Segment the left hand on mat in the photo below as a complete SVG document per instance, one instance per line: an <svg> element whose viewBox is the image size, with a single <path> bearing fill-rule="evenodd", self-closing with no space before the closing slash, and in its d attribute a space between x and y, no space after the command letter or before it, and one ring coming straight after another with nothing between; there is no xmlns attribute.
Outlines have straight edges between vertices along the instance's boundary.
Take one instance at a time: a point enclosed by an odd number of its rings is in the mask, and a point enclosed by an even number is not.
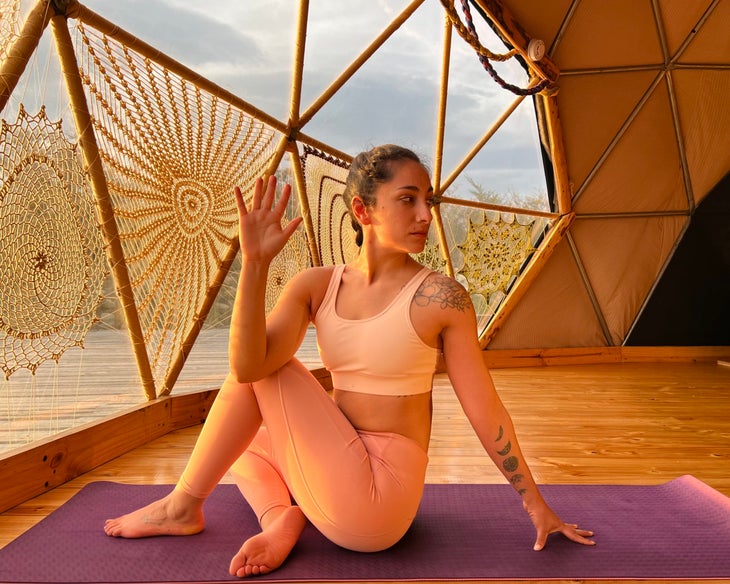
<svg viewBox="0 0 730 584"><path fill-rule="evenodd" d="M585 545L595 545L595 541L589 538L593 536L594 532L583 529L579 529L577 524L570 524L564 523L544 501L528 506L526 503L524 506L537 532L537 537L533 548L536 552L542 550L545 546L548 536L553 533L561 533L570 540Z"/></svg>

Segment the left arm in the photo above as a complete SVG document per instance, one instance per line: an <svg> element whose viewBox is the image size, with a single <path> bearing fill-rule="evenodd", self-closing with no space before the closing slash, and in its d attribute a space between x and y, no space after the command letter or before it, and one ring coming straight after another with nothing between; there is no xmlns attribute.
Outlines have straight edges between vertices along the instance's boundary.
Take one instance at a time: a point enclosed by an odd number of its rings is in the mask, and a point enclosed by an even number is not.
<svg viewBox="0 0 730 584"><path fill-rule="evenodd" d="M490 374L484 362L476 331L476 317L473 306L466 290L452 279L443 278L442 286L450 287L449 294L454 301L440 313L445 318L441 334L444 357L449 377L462 407L479 440L494 463L522 498L523 505L534 525L537 533L534 549L539 550L543 548L550 533L559 532L575 542L591 545L595 542L588 539L593 533L565 523L552 511L543 498L520 449L512 421L497 392Z"/></svg>

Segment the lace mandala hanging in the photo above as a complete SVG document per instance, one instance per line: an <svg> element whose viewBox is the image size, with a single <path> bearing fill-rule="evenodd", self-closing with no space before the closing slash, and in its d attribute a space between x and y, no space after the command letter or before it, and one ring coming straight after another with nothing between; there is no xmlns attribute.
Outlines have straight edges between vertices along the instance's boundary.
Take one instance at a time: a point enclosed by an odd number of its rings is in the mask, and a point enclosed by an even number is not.
<svg viewBox="0 0 730 584"><path fill-rule="evenodd" d="M57 360L69 347L80 346L94 321L97 308L102 299L102 284L107 273L104 248L92 195L75 146L69 143L63 135L60 122L50 122L43 109L35 116L29 116L21 106L16 124L10 125L1 120L0 136L0 366L6 377L22 367L34 372L47 359Z"/></svg>
<svg viewBox="0 0 730 584"><path fill-rule="evenodd" d="M469 225L466 243L457 247L464 255L463 267L458 271L468 280L470 294L481 294L488 298L493 292L502 292L506 294L515 277L520 273L523 263L535 249L533 243L534 220L522 225L513 216L507 221L500 214L482 213L469 216Z"/></svg>
<svg viewBox="0 0 730 584"><path fill-rule="evenodd" d="M10 45L17 36L18 23L20 7L20 0L0 0L0 64L7 56L7 52Z"/></svg>

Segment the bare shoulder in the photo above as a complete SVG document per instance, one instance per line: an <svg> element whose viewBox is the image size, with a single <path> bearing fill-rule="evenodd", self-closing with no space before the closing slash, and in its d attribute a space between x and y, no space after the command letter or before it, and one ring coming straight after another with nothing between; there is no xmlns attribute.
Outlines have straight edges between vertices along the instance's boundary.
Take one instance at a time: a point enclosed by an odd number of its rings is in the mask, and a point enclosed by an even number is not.
<svg viewBox="0 0 730 584"><path fill-rule="evenodd" d="M294 275L286 284L279 299L278 304L286 305L292 303L297 304L310 305L318 296L323 296L328 284L333 269L330 265L329 267L316 267L303 270Z"/></svg>
<svg viewBox="0 0 730 584"><path fill-rule="evenodd" d="M324 283L325 287L328 284L335 266L321 266L319 267L310 267L299 272L292 278L291 282L298 286L313 286L315 287Z"/></svg>
<svg viewBox="0 0 730 584"><path fill-rule="evenodd" d="M413 300L416 305L422 307L433 307L445 310L453 310L459 312L467 312L473 309L471 300L467 291L459 282L452 278L436 272L431 272L424 280L416 292Z"/></svg>
<svg viewBox="0 0 730 584"><path fill-rule="evenodd" d="M294 290L296 294L307 299L311 319L315 315L325 295L334 270L334 266L322 266L309 268L300 272L291 280L289 284Z"/></svg>

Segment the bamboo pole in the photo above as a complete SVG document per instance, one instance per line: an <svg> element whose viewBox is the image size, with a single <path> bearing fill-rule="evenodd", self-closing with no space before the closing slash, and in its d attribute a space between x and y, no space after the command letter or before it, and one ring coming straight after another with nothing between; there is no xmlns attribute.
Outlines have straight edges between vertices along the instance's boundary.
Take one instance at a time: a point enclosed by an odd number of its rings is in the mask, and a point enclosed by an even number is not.
<svg viewBox="0 0 730 584"><path fill-rule="evenodd" d="M517 96L510 105L499 117L483 136L472 148L469 153L465 156L460 164L454 169L449 177L445 180L441 186L442 192L449 188L458 176L477 154L486 143L497 131L510 116L520 104L524 100L525 96ZM532 86L537 80L533 78L529 86Z"/></svg>
<svg viewBox="0 0 730 584"><path fill-rule="evenodd" d="M297 31L295 43L295 52L293 68L293 76L291 90L291 102L290 107L289 122L291 129L298 129L301 98L301 94L307 30L309 0L301 0L299 10Z"/></svg>
<svg viewBox="0 0 730 584"><path fill-rule="evenodd" d="M441 179L443 163L443 152L448 96L448 86L450 67L451 48L452 38L452 25L447 15L444 20L444 31L442 51L441 74L441 82L439 95L438 116L436 131L435 156L433 176L435 194L439 195L442 193L441 186Z"/></svg>
<svg viewBox="0 0 730 584"><path fill-rule="evenodd" d="M560 215L556 213L506 206L469 200L446 197L442 197L441 203L446 203L474 208L490 211L503 212L554 219L558 219Z"/></svg>
<svg viewBox="0 0 730 584"><path fill-rule="evenodd" d="M274 175L289 147L291 141L288 136L284 135L280 140L276 150L270 161L266 173L268 177Z"/></svg>
<svg viewBox="0 0 730 584"><path fill-rule="evenodd" d="M312 118L329 100L354 74L387 40L415 11L425 0L413 0L391 23L335 80L309 107L302 115L300 119L300 127L306 125Z"/></svg>
<svg viewBox="0 0 730 584"><path fill-rule="evenodd" d="M307 193L306 181L298 151L294 145L290 149L290 154L294 171L298 197L305 230L312 259L312 264L317 267L322 265L321 255L318 244L312 218L311 210Z"/></svg>
<svg viewBox="0 0 730 584"><path fill-rule="evenodd" d="M96 196L101 222L101 226L107 245L107 251L119 298L126 320L143 388L148 399L152 400L156 398L154 380L136 307L126 263L121 245L113 208L97 145L81 79L78 72L78 65L73 48L73 42L68 29L65 16L58 15L51 18L51 28L53 32L66 84L80 145L83 153L93 190Z"/></svg>
<svg viewBox="0 0 730 584"><path fill-rule="evenodd" d="M482 350L486 348L518 303L537 276L555 249L566 233L575 216L571 213L561 217L547 235L533 256L528 266L518 277L509 293L483 332L480 336L480 343Z"/></svg>
<svg viewBox="0 0 730 584"><path fill-rule="evenodd" d="M555 184L556 197L558 213L562 215L572 212L572 196L561 123L559 117L557 95L539 96L544 106L551 159Z"/></svg>
<svg viewBox="0 0 730 584"><path fill-rule="evenodd" d="M250 104L236 95L203 77L192 70L117 26L81 4L76 0L71 0L67 13L68 17L77 19L93 28L125 45L129 48L154 61L161 66L193 84L197 87L223 100L240 109L244 112L284 134L288 136L289 130L288 125Z"/></svg>
<svg viewBox="0 0 730 584"><path fill-rule="evenodd" d="M0 111L3 111L11 94L14 90L32 55L37 48L40 39L50 20L50 8L47 0L38 0L26 18L19 37L10 45L5 60L0 63Z"/></svg>
<svg viewBox="0 0 730 584"><path fill-rule="evenodd" d="M441 76L441 81L439 97L438 118L436 132L435 157L433 175L433 181L434 195L441 197L441 176L443 164L443 151L448 95L448 83L449 79L452 36L452 25L447 15L444 19L444 31L442 51ZM447 274L452 277L455 275L453 265L444 227L439 203L433 209L433 215L436 226L436 232L442 254L446 261Z"/></svg>

